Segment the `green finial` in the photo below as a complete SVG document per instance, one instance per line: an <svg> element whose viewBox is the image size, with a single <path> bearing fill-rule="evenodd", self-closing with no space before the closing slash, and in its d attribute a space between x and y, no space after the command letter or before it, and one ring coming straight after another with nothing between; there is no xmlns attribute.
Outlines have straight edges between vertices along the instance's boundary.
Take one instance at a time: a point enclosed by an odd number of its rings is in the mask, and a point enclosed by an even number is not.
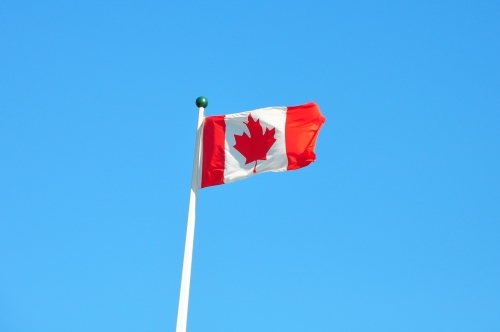
<svg viewBox="0 0 500 332"><path fill-rule="evenodd" d="M197 107L201 107L206 108L208 106L208 102L207 98L206 98L202 96L201 96L196 99L196 103Z"/></svg>

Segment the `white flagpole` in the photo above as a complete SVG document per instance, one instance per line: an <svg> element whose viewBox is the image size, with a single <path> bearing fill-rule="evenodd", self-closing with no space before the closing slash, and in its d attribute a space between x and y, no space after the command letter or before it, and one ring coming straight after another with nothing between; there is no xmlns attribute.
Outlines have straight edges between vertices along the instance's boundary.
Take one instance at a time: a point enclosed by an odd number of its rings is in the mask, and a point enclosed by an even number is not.
<svg viewBox="0 0 500 332"><path fill-rule="evenodd" d="M201 143L204 115L204 110L208 105L208 100L204 97L198 97L196 103L199 109L195 149L193 165L192 180L189 205L186 238L183 265L181 281L181 285L178 312L176 332L186 332L190 283L192 260L194 237L195 222L196 204L199 185L199 173L201 158Z"/></svg>

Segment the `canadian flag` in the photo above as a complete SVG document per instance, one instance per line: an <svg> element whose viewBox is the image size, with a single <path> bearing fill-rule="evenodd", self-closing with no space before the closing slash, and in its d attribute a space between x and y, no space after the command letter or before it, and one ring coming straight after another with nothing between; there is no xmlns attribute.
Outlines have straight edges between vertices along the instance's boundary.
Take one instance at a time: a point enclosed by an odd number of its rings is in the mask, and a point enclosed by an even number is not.
<svg viewBox="0 0 500 332"><path fill-rule="evenodd" d="M317 104L311 102L303 105L290 107L271 107L233 114L217 116L210 116L205 118L202 138L202 157L201 188L234 182L261 173L271 171L275 172L299 169L308 165L316 159L314 149L319 131L326 119L321 113Z"/></svg>

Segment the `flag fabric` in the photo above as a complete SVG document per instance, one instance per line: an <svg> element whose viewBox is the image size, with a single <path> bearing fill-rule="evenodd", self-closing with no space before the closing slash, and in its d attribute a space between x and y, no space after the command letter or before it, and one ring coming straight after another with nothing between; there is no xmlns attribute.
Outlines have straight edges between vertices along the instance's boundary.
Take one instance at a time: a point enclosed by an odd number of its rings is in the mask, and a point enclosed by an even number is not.
<svg viewBox="0 0 500 332"><path fill-rule="evenodd" d="M233 114L217 116L210 116L205 118L202 138L202 155L201 188L234 182L260 173L272 171L274 172L294 170L307 166L316 159L314 150L318 134L326 119L321 113L317 104L311 102L303 105L290 107L271 107Z"/></svg>

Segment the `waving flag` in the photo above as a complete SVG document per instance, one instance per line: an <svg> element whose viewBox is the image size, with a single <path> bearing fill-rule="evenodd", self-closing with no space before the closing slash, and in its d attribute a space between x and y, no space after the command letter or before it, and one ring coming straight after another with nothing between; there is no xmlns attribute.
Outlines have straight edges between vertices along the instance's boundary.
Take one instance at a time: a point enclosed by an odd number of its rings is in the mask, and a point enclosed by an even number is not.
<svg viewBox="0 0 500 332"><path fill-rule="evenodd" d="M210 116L205 118L202 140L202 155L201 188L233 182L264 172L294 170L307 166L316 159L314 149L319 131L326 119L321 113L317 104L311 102L303 105L291 107L270 107L239 113L220 116Z"/></svg>

